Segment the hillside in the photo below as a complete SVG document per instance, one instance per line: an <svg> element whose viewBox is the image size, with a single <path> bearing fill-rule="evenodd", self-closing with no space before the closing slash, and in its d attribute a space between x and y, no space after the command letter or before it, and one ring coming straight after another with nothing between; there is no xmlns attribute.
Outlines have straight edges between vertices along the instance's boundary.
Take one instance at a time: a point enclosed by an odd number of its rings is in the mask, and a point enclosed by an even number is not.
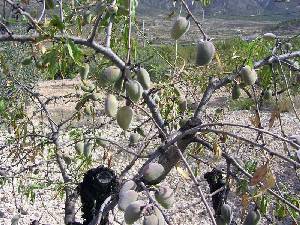
<svg viewBox="0 0 300 225"><path fill-rule="evenodd" d="M300 13L300 7L299 0L291 0L287 2L279 0L250 0L246 1L236 0L213 0L211 5L206 8L205 9L206 14L212 15L229 16L241 16L260 15L272 17L292 18L299 17ZM160 9L174 9L172 1L151 0L139 0L139 10L145 15L147 15L149 11L153 11L154 8L157 12ZM200 4L196 1L192 4L193 0L188 0L189 5L194 12L202 13L202 9ZM176 8L180 8L179 3L181 1L177 1Z"/></svg>

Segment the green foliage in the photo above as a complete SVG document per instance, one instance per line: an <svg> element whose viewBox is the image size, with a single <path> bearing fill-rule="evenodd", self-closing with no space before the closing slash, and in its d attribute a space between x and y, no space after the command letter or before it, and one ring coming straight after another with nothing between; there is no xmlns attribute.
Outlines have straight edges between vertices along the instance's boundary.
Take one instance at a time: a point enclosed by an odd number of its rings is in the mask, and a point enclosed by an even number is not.
<svg viewBox="0 0 300 225"><path fill-rule="evenodd" d="M251 174L252 174L256 171L257 165L258 164L257 161L251 160L249 160L245 162L245 166L244 167L247 172Z"/></svg>
<svg viewBox="0 0 300 225"><path fill-rule="evenodd" d="M257 199L258 206L260 211L262 215L267 215L270 203L270 196L265 194L265 195L262 196Z"/></svg>
<svg viewBox="0 0 300 225"><path fill-rule="evenodd" d="M229 109L234 110L248 110L252 109L255 104L254 100L250 98L244 98L240 97L239 99L235 100L231 100L229 103Z"/></svg>
<svg viewBox="0 0 300 225"><path fill-rule="evenodd" d="M22 194L28 198L32 203L34 203L36 198L36 192L40 191L41 190L50 186L52 184L50 183L43 183L37 182L32 184L25 186L27 185L20 184L18 187L18 193Z"/></svg>
<svg viewBox="0 0 300 225"><path fill-rule="evenodd" d="M57 44L48 49L42 57L42 63L43 67L46 67L50 79L65 78L71 78L75 77L75 76L78 71L80 67L76 66L83 66L82 64L83 58L83 54L80 48L72 42L66 40L66 43Z"/></svg>

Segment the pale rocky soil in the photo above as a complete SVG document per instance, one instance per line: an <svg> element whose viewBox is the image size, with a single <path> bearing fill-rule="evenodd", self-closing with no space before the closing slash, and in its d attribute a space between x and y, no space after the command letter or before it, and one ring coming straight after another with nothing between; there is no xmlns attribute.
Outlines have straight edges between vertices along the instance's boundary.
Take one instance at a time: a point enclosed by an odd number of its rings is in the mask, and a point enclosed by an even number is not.
<svg viewBox="0 0 300 225"><path fill-rule="evenodd" d="M41 224L59 225L63 224L63 200L57 196L57 192L50 190L37 192L36 196L36 200L33 204L17 193L16 178L13 186L11 183L0 188L0 225L9 225L12 217L18 214L16 206L22 206L24 211L19 222L20 225L29 225L32 220L40 220ZM172 213L185 206L199 199L196 190L191 181L180 176L174 169L165 181L172 187L176 189L176 202L173 208L167 212ZM250 125L249 117L253 114L248 111L230 111L227 106L230 94L227 90L221 90L216 95L210 104L207 114L213 116L215 109L220 108L224 109L223 121L247 125ZM286 186L293 193L300 194L300 181L292 167L288 163L275 159L272 162L272 167L278 181ZM101 132L103 136L120 144L121 145L128 146L128 138L129 134L121 135L121 129L118 128L115 121L109 122L110 120L103 116L102 103L97 106L99 110L94 123L101 125ZM210 224L208 217L203 204L199 204L186 211L172 216L172 220L173 224L198 225ZM49 81L40 83L37 88L44 96L61 96L71 93L75 93L75 86L79 84L78 80L63 80L61 81ZM104 150L113 154L112 168L116 171L121 171L132 158L127 154L118 152L114 146L109 146L105 149L99 148L92 154L95 161L94 166L103 163L103 158ZM260 161L264 159L263 155L260 150L247 145L241 145L241 143L232 143L230 150L233 155L244 160L253 158ZM75 104L70 98L69 103L62 105L59 100L49 108L51 115L58 120L72 114ZM287 135L296 134L300 134L300 123L292 113L282 113L282 122ZM240 203L240 198L236 197L234 186L229 197L229 204L235 207L234 211L235 215L240 215L241 211ZM198 177L205 194L209 194L208 186L203 177L204 173L212 169L204 164L200 164L200 172ZM226 130L250 138L255 139L255 135L252 130L242 131L238 128L226 128ZM268 137L266 141L272 149L283 153L283 144ZM0 169L3 169L14 163L6 159L8 153L0 151L2 156L0 160ZM221 168L225 166L224 162L218 163L213 161L213 157L211 153L207 153L202 156L204 160L216 165ZM74 122L71 126L81 127L85 127L92 122L91 117L87 117L79 122ZM263 126L268 127L268 122L270 118L270 111L264 110L262 113ZM60 179L57 168L52 167L51 170L50 179L56 180ZM1 146L7 139L8 135L6 131L2 131L0 138ZM280 122L276 121L274 127L269 130L280 135L279 123ZM67 147L63 150L72 156L75 153L73 147ZM146 118L142 115L138 115L133 126L137 124ZM143 143L140 143L137 147L127 147L131 150L137 152ZM138 166L128 173L128 178L132 177ZM68 143L69 138L67 134L62 140L63 143ZM156 145L155 143L147 148L150 152ZM45 174L43 171L35 178L42 178ZM122 222L122 214L118 213L118 220ZM76 216L80 221L80 209ZM290 151L294 154L295 150L289 146ZM39 169L42 171L46 169L44 165ZM268 224L265 219L260 224ZM274 224L282 224L282 222L274 221ZM17 171L21 168L14 167L13 170ZM31 107L28 108L29 113L33 111ZM292 224L290 220L283 224ZM236 220L237 224L241 224L238 218ZM141 165L142 161L138 161L137 165ZM194 162L189 158L189 163ZM194 169L195 164L191 164ZM20 180L24 180L22 176Z"/></svg>

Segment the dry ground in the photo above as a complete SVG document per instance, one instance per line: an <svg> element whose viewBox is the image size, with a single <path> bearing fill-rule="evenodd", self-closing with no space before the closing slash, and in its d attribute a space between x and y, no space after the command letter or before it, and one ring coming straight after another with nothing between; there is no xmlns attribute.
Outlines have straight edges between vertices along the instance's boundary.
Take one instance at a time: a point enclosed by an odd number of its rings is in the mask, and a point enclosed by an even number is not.
<svg viewBox="0 0 300 225"><path fill-rule="evenodd" d="M0 225L9 225L12 217L17 214L16 205L21 206L24 210L20 220L20 225L29 225L30 221L38 218L42 224L60 225L63 224L63 200L59 198L54 190L41 191L37 192L35 203L30 203L27 199L18 194L15 179L13 185L10 184L0 189L0 211L3 215L0 214ZM176 191L176 202L173 208L168 212L172 214L187 205L199 199L195 188L191 181L183 177L174 169L166 180ZM245 111L230 111L227 106L230 96L226 91L222 90L217 93L209 107L207 114L213 116L214 112L218 107L224 110L223 120L227 122L250 125L249 118L253 112ZM296 194L300 192L300 182L293 168L287 163L277 159L272 160L272 167L278 181L292 192ZM110 122L103 114L103 101L97 106L99 111L95 119L96 123L100 124L103 137L113 140L124 146L128 146L128 133L121 135L121 131L118 127L115 121ZM209 224L207 214L204 208L203 204L198 204L187 210L176 214L171 217L174 224L188 224L192 225L197 224L202 225ZM75 93L75 86L79 84L79 80L48 81L40 83L37 89L42 95L49 96L61 96L71 93ZM106 149L98 148L93 152L94 166L102 164L104 152L110 152L113 156L112 168L116 171L121 171L132 158L130 155L118 152L116 148L109 145ZM234 156L240 158L244 161L251 159L255 159L260 161L264 159L264 154L261 153L262 149L257 149L249 145L244 145L230 141L230 147L223 150L228 151ZM50 105L50 112L52 116L58 120L72 114L74 111L75 102L71 99L67 104L62 104L59 100L54 104ZM296 134L300 134L300 123L292 113L284 113L282 116L282 122L287 135ZM235 215L240 215L241 211L241 206L240 197L236 196L234 185L229 197L229 204L233 206ZM203 177L203 173L212 169L207 165L200 162L200 172L198 177L205 194L209 194L208 186ZM270 145L272 149L284 153L282 143L266 136L266 142ZM255 136L251 130L244 131L238 128L226 128L226 130L253 139ZM224 163L215 162L211 153L207 153L201 156L203 160L208 162L221 168L226 166ZM79 127L85 127L93 120L89 117L87 117L79 122L72 123L72 126ZM263 126L267 127L271 112L263 110L262 115ZM1 166L4 168L14 163L6 159L7 153L2 153ZM57 168L53 167L51 170L51 179L56 180L60 179ZM277 120L274 127L269 130L275 133L280 134L279 124ZM64 152L72 156L74 155L74 149L72 146L64 149ZM134 125L144 120L144 116L141 114L136 116ZM134 169L126 176L130 178L142 162L140 160ZM141 143L135 147L127 147L131 150L137 152L143 143ZM156 145L155 143L148 147L146 151L152 151ZM62 141L68 143L69 138L67 134ZM6 137L3 134L0 138L0 142L4 142ZM122 222L122 214L117 213L117 218ZM189 161L194 169L196 164L190 159ZM284 224L292 224L290 220L285 220ZM80 209L76 216L80 221ZM280 221L274 221L274 224L283 224ZM42 166L39 170L43 171L46 167ZM267 224L264 218L261 224ZM41 171L39 177L45 175ZM238 224L240 224L239 219L235 217ZM294 153L294 149L288 148ZM20 168L12 168L17 171ZM15 195L16 200L13 200Z"/></svg>

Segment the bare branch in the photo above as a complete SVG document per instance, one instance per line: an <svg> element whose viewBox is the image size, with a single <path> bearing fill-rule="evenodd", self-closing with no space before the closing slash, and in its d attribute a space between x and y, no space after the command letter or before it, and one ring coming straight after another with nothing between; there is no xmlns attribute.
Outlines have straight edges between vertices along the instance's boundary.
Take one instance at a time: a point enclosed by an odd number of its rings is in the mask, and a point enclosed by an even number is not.
<svg viewBox="0 0 300 225"><path fill-rule="evenodd" d="M194 118L201 118L203 112L206 108L208 102L214 93L215 91L228 84L232 82L235 78L239 76L239 74L240 70L237 72L232 74L221 79L214 78L210 78L210 80L208 86L205 91L201 100L194 114ZM266 65L270 65L274 63L278 63L280 61L285 60L291 58L300 57L300 51L296 51L290 53L277 56L274 56L268 57L263 60L254 63L254 69L257 69Z"/></svg>
<svg viewBox="0 0 300 225"><path fill-rule="evenodd" d="M252 179L252 175L247 172L236 160L227 154L223 152L222 154L222 158L223 157L228 161L241 172L245 175L250 179ZM298 212L300 212L300 209L298 208L287 200L272 190L271 189L267 189L268 192L276 198L278 199L290 207ZM212 151L213 151L213 146L212 146L207 142L206 147ZM194 159L198 160L197 157L198 156L193 156ZM199 143L202 143L202 141L201 142ZM206 141L203 141L204 142L206 142Z"/></svg>
<svg viewBox="0 0 300 225"><path fill-rule="evenodd" d="M232 137L236 139L242 140L242 141L250 143L250 144L258 147L264 150L269 153L269 154L273 156L274 155L290 163L296 167L296 168L300 168L300 163L297 162L275 151L273 151L266 147L265 146L253 141L249 140L248 139L234 134L226 131L222 131L214 129L210 129L206 128L205 129L201 129L201 131L206 132L211 132L216 133L225 134Z"/></svg>
<svg viewBox="0 0 300 225"><path fill-rule="evenodd" d="M147 197L151 200L149 201L154 204L157 209L158 207L158 209L161 213L163 216L165 221L168 225L172 225L168 218L165 214L160 206L157 202L151 195L148 189L143 182L140 182L140 184L143 189L146 193Z"/></svg>
<svg viewBox="0 0 300 225"><path fill-rule="evenodd" d="M98 15L96 19L95 23L93 27L90 35L88 39L86 39L90 42L94 42L93 41L96 35L98 27L99 27L99 25L103 18L105 14L103 13L99 15Z"/></svg>
<svg viewBox="0 0 300 225"><path fill-rule="evenodd" d="M282 197L274 191L270 189L267 189L267 190L270 194L274 196L281 201L293 209L298 212L300 212L300 209L298 208L294 205L288 201L284 198ZM241 165L236 162L236 160L231 157L230 158L227 154L226 159L228 159L229 160L231 164L235 166L236 168L250 179L252 179L252 175L247 172Z"/></svg>
<svg viewBox="0 0 300 225"><path fill-rule="evenodd" d="M300 57L300 51L294 51L296 52L292 52L280 55L276 55L274 56L268 57L260 61L254 63L254 68L257 69L263 66L268 65L275 63L277 63L284 60L292 58Z"/></svg>
<svg viewBox="0 0 300 225"><path fill-rule="evenodd" d="M46 2L46 0L42 0L42 11L40 17L38 18L37 23L39 23L41 21L45 14Z"/></svg>
<svg viewBox="0 0 300 225"><path fill-rule="evenodd" d="M126 63L128 64L130 63L131 49L131 40L132 24L132 1L128 1L128 12L129 10L128 17L128 41L127 54Z"/></svg>
<svg viewBox="0 0 300 225"><path fill-rule="evenodd" d="M22 9L19 5L14 2L10 0L7 0L5 1L15 9L17 10L17 12L26 17L34 27L35 29L40 31L41 30L38 25L36 20L31 16L32 15Z"/></svg>
<svg viewBox="0 0 300 225"><path fill-rule="evenodd" d="M13 35L13 32L9 30L9 29L5 24L0 21L0 28L3 28L10 36Z"/></svg>
<svg viewBox="0 0 300 225"><path fill-rule="evenodd" d="M102 218L102 213L103 215L104 210L107 205L111 200L111 196L110 196L108 197L107 197L101 206L99 210L99 212L97 212L97 216L87 225L98 225L100 222Z"/></svg>
<svg viewBox="0 0 300 225"><path fill-rule="evenodd" d="M112 29L113 25L113 18L115 17L111 16L110 19L108 26L106 28L106 33L105 46L109 48L111 44Z"/></svg>
<svg viewBox="0 0 300 225"><path fill-rule="evenodd" d="M204 195L196 178L192 170L187 161L183 155L180 149L179 148L175 148L177 149L177 152L187 168L190 175L192 179L195 184L198 191L200 195L200 197L205 206L213 225L217 225L216 221L215 220L214 216L210 208L210 207L207 202Z"/></svg>

